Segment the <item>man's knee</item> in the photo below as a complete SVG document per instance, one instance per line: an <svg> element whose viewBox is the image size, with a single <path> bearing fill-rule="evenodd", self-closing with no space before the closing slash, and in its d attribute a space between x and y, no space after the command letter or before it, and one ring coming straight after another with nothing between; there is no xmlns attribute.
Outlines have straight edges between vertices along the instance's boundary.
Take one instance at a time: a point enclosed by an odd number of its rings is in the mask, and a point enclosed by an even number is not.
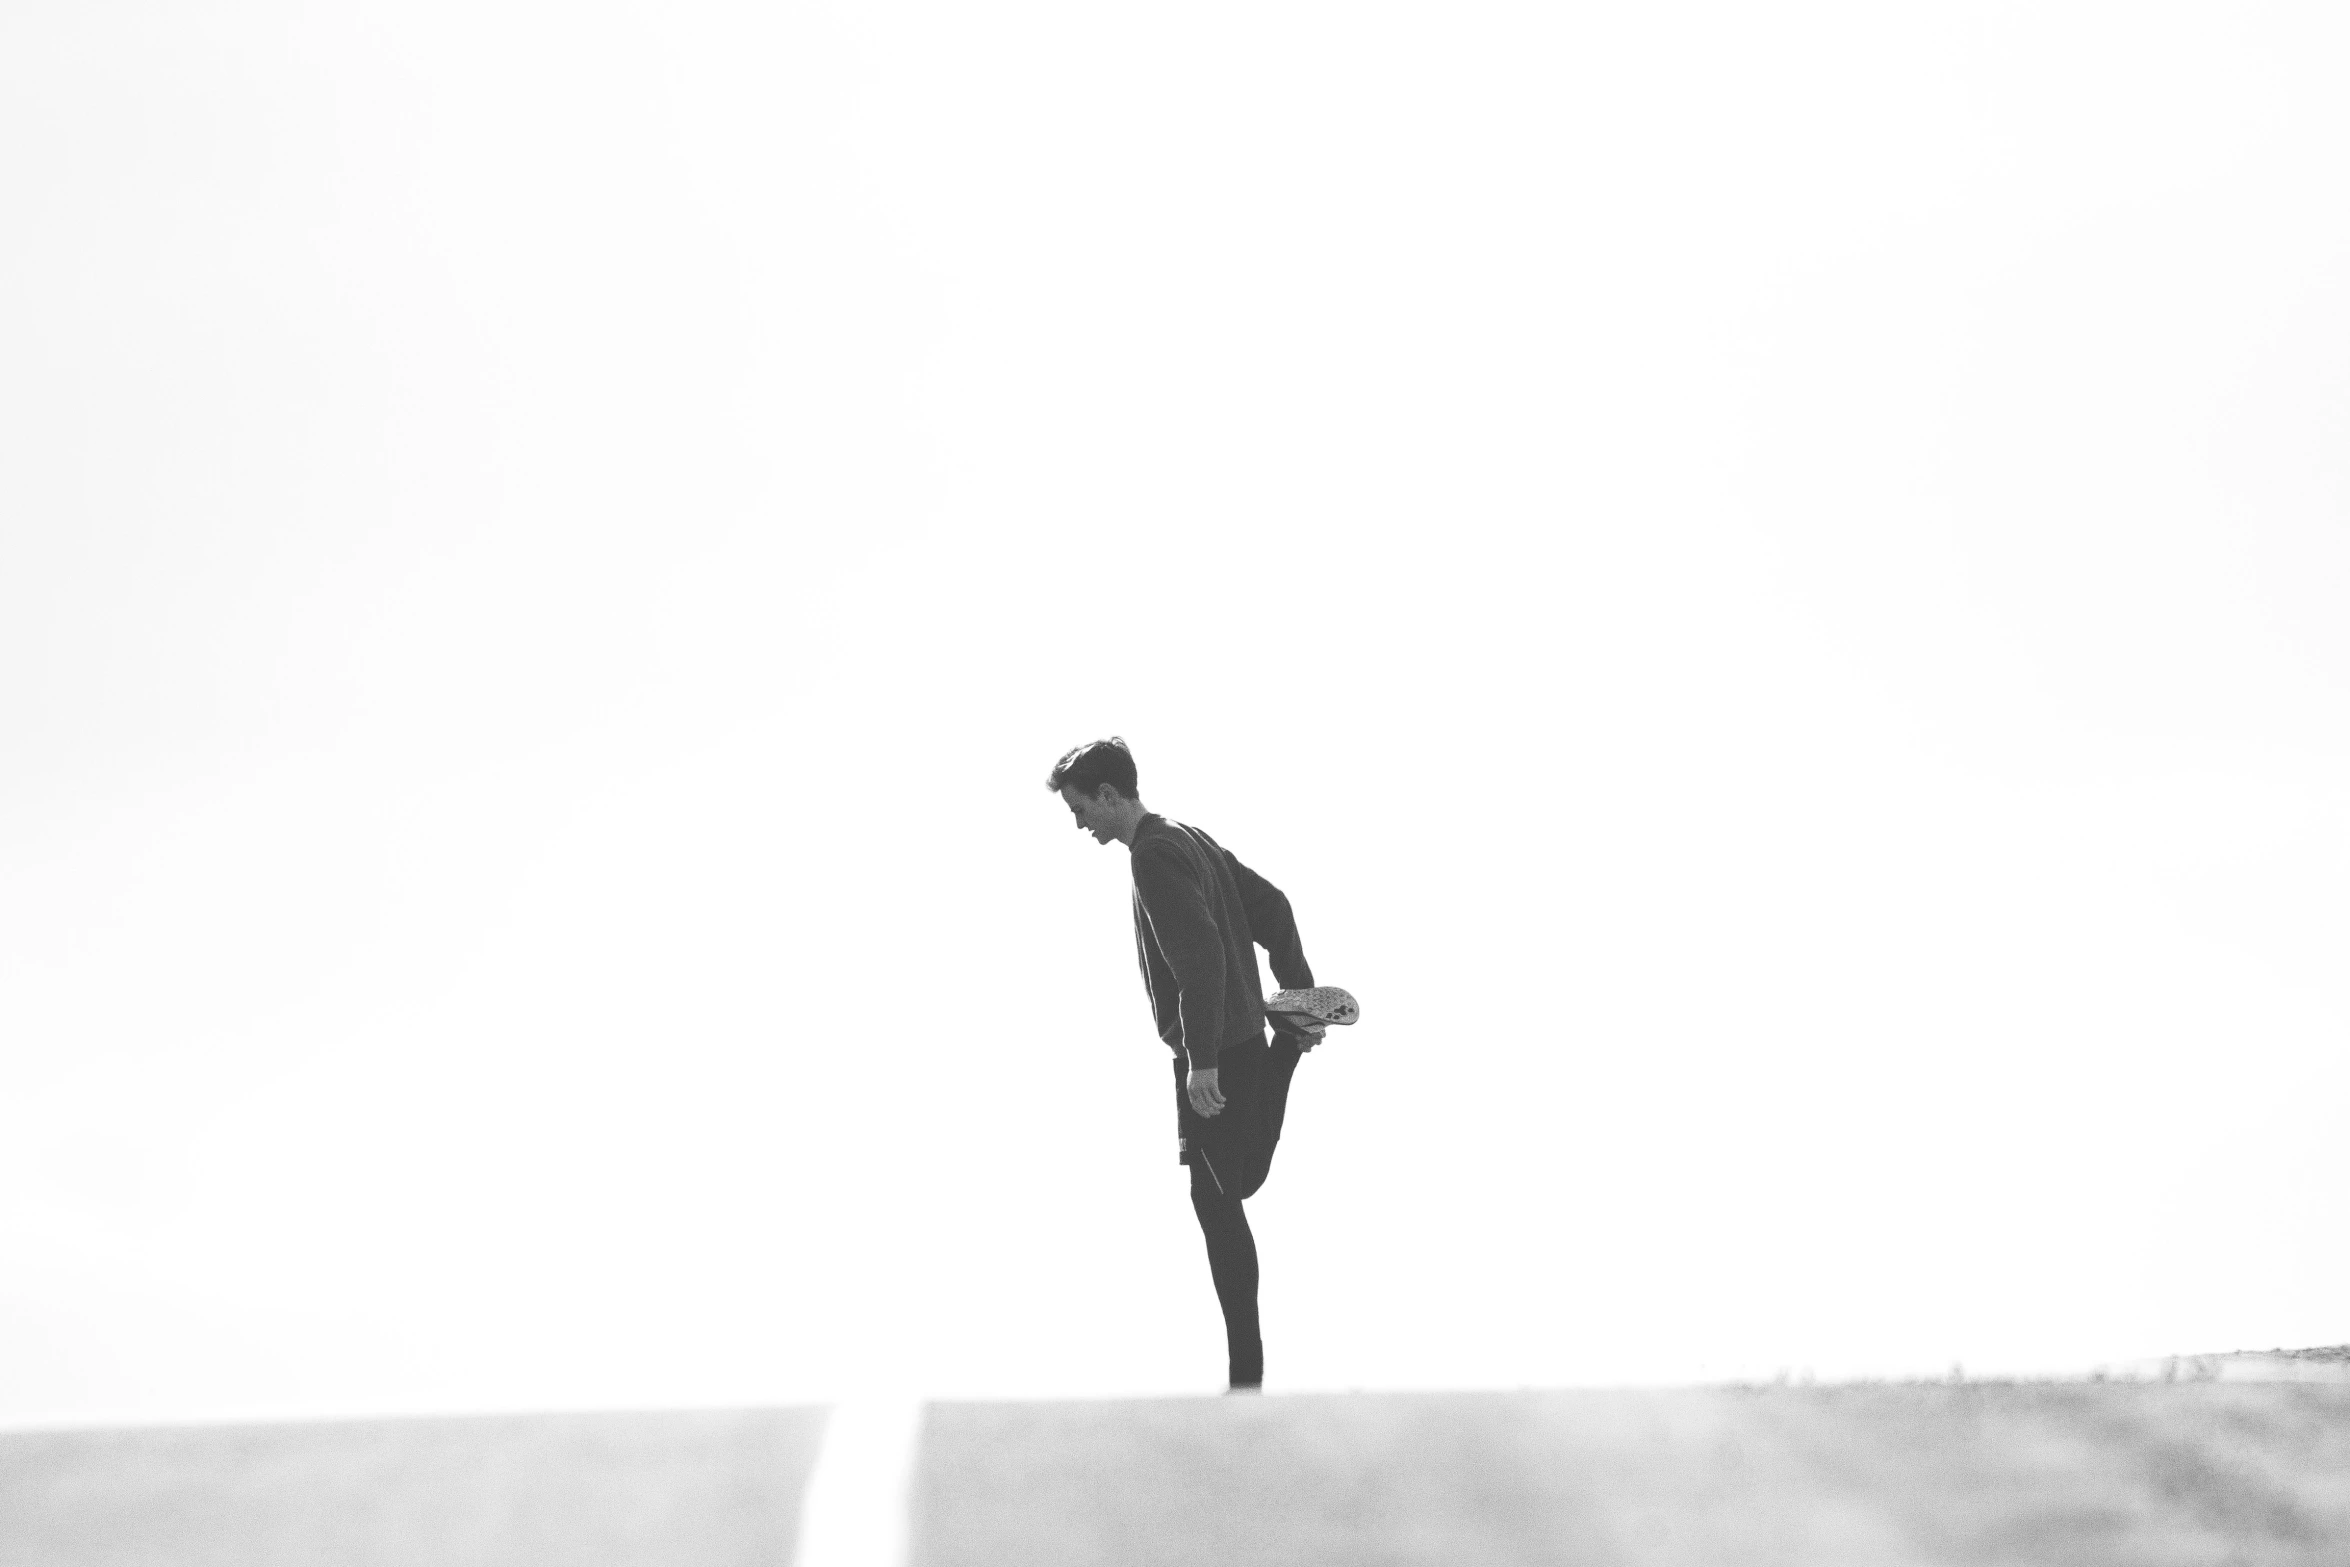
<svg viewBox="0 0 2350 1567"><path fill-rule="evenodd" d="M1236 1193L1220 1193L1210 1186L1203 1183L1194 1185L1191 1195L1191 1203L1201 1228L1212 1244L1223 1237L1245 1228L1246 1220L1241 1197Z"/></svg>
<svg viewBox="0 0 2350 1567"><path fill-rule="evenodd" d="M1255 1196L1269 1177L1273 1150L1267 1149L1262 1156L1251 1164L1239 1195L1244 1199Z"/></svg>

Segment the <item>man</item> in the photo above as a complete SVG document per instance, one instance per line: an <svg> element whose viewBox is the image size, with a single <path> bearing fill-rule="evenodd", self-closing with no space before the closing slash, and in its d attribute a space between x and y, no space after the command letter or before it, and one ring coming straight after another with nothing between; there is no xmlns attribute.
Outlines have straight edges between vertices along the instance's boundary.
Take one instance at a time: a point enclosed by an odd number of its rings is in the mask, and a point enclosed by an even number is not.
<svg viewBox="0 0 2350 1567"><path fill-rule="evenodd" d="M1259 1271L1254 1240L1242 1204L1264 1184L1280 1134L1291 1080L1302 1049L1310 1049L1321 1033L1320 1024L1276 1013L1271 1044L1253 944L1266 948L1274 976L1284 989L1314 986L1287 898L1201 831L1147 811L1138 797L1136 765L1124 740L1114 737L1078 746L1062 757L1047 779L1082 828L1104 845L1114 839L1130 847L1138 957L1160 1035L1173 1051L1180 1161L1190 1170L1191 1200L1202 1231L1227 1334L1231 1389L1259 1389L1264 1367L1257 1306Z"/></svg>

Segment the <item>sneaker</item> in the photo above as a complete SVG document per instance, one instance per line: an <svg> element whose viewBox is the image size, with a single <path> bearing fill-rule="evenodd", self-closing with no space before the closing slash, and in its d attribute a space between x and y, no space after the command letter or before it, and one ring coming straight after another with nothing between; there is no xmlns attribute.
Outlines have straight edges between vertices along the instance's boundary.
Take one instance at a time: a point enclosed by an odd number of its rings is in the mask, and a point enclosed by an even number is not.
<svg viewBox="0 0 2350 1567"><path fill-rule="evenodd" d="M1359 1018L1359 1007L1354 997L1345 989L1325 986L1303 989L1285 989L1278 992L1266 1002L1267 1013L1277 1013L1323 1025L1351 1025Z"/></svg>

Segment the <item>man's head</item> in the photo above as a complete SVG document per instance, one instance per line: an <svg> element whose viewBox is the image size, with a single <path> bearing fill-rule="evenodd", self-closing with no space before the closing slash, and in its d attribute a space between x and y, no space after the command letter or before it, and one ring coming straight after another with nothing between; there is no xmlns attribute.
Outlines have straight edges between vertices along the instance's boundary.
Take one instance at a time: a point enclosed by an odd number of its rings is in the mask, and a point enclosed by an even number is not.
<svg viewBox="0 0 2350 1567"><path fill-rule="evenodd" d="M1124 739L1114 736L1075 747L1061 758L1048 777L1047 787L1060 795L1080 827L1104 844L1114 839L1130 842L1144 811L1138 797L1136 767Z"/></svg>

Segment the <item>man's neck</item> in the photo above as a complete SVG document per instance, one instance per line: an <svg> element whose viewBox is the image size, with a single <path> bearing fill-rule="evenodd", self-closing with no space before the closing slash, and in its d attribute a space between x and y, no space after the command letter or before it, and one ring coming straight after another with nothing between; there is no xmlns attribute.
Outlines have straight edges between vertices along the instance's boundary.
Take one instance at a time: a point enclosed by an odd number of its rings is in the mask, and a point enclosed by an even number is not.
<svg viewBox="0 0 2350 1567"><path fill-rule="evenodd" d="M1131 849L1143 819L1151 813L1138 801L1134 801L1128 810L1121 812L1114 829L1118 839Z"/></svg>

